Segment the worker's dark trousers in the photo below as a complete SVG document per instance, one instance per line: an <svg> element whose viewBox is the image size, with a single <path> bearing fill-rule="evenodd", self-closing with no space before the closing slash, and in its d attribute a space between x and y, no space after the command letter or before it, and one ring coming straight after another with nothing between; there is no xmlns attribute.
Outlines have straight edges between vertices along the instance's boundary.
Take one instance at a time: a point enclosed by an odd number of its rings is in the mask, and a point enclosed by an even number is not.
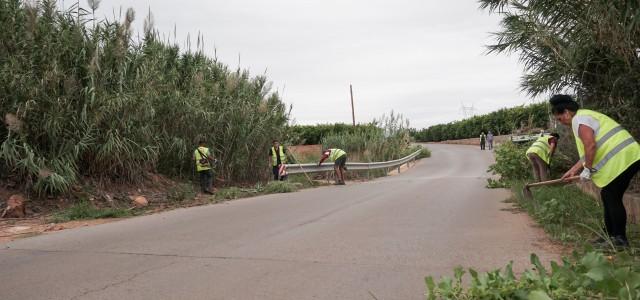
<svg viewBox="0 0 640 300"><path fill-rule="evenodd" d="M277 180L283 181L287 179L287 175L280 177L279 174L279 164L278 166L274 166L272 167L272 171L274 178L275 181L279 181Z"/></svg>
<svg viewBox="0 0 640 300"><path fill-rule="evenodd" d="M626 231L627 214L623 202L623 196L633 177L640 169L640 161L638 161L633 164L606 186L601 189L601 197L603 202L604 214L604 218L607 234L611 237L619 237L627 241Z"/></svg>
<svg viewBox="0 0 640 300"><path fill-rule="evenodd" d="M528 157L531 163L532 168L534 177L537 183L538 182L544 181L548 180L549 174L550 173L549 166L545 161L536 154L534 153L530 153L529 152Z"/></svg>
<svg viewBox="0 0 640 300"><path fill-rule="evenodd" d="M207 192L212 186L213 176L213 172L210 168L209 170L198 171L200 182L201 192Z"/></svg>

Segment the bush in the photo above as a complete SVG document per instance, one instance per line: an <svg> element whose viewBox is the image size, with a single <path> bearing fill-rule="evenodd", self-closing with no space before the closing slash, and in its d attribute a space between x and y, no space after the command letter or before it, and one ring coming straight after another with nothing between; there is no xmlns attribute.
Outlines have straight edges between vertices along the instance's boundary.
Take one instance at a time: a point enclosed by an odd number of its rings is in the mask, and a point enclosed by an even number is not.
<svg viewBox="0 0 640 300"><path fill-rule="evenodd" d="M364 130L351 133L336 134L327 136L322 139L323 148L339 148L344 150L348 153L350 161L355 161L372 162L393 160L401 158L402 156L410 146L410 139L408 127L408 122L403 116L391 112L390 116L382 116L379 120L374 120L373 125Z"/></svg>
<svg viewBox="0 0 640 300"><path fill-rule="evenodd" d="M525 154L528 145L517 145L509 141L508 141L495 148L495 158L496 162L489 167L488 171L500 175L499 183L506 184L511 181L516 180L525 180L531 178L530 164L528 159Z"/></svg>
<svg viewBox="0 0 640 300"><path fill-rule="evenodd" d="M65 222L75 220L89 219L110 218L118 218L130 216L132 215L131 211L126 209L114 208L97 208L87 201L82 201L58 213L53 216L53 222Z"/></svg>
<svg viewBox="0 0 640 300"><path fill-rule="evenodd" d="M479 137L480 133L491 131L496 135L509 134L518 129L523 128L547 128L549 123L548 104L543 103L529 105L511 108L506 108L484 115L472 117L464 120L443 124L436 125L420 130L412 130L412 135L417 141L426 142L435 142L449 140L472 138Z"/></svg>
<svg viewBox="0 0 640 300"><path fill-rule="evenodd" d="M294 125L289 128L287 142L293 145L313 145L320 144L323 138L330 135L351 134L359 132L365 132L370 130L376 125L372 124L358 124L354 126L349 124L339 123L333 124L303 125Z"/></svg>

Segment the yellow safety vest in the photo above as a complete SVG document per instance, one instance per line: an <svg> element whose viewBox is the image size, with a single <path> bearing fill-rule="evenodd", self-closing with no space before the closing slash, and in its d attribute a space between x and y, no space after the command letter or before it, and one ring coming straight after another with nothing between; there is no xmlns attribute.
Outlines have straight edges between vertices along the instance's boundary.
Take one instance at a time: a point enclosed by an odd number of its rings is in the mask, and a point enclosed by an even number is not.
<svg viewBox="0 0 640 300"><path fill-rule="evenodd" d="M585 109L579 109L575 116L590 116L598 121L600 127L595 138L596 144L596 152L592 167L598 170L592 176L592 180L596 186L601 187L606 186L623 172L631 165L640 159L640 145L627 130L623 129L619 124L609 117L601 113ZM582 161L584 161L585 152L583 143L577 135L575 137L578 151ZM576 127L573 132L578 132Z"/></svg>
<svg viewBox="0 0 640 300"><path fill-rule="evenodd" d="M544 161L548 164L550 163L550 157L551 147L549 141L554 136L544 136L539 138L530 146L526 152L527 157L529 153L534 153L540 157Z"/></svg>
<svg viewBox="0 0 640 300"><path fill-rule="evenodd" d="M284 152L284 147L281 145L278 150L279 150L279 153L282 165L287 163L287 158ZM277 160L276 151L275 147L271 147L272 159L272 164L273 166L277 166Z"/></svg>
<svg viewBox="0 0 640 300"><path fill-rule="evenodd" d="M330 153L329 156L329 160L334 162L343 155L346 155L346 152L340 149L329 149Z"/></svg>
<svg viewBox="0 0 640 300"><path fill-rule="evenodd" d="M204 147L199 147L194 151L194 155L196 166L197 172L211 169L211 165L209 163L203 164L200 163L200 159L204 158L200 155L200 152L206 156L210 155L209 150L208 148Z"/></svg>

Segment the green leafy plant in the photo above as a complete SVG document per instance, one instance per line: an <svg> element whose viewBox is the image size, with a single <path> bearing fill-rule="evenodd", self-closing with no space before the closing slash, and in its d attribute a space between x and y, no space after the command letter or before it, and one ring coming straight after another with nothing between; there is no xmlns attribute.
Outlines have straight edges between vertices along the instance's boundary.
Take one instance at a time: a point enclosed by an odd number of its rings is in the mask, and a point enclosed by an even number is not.
<svg viewBox="0 0 640 300"><path fill-rule="evenodd" d="M535 254L531 254L531 263L533 268L525 271L518 277L514 274L511 263L504 268L485 273L481 273L469 268L470 282L468 286L463 286L463 278L466 272L461 268L455 269L453 278L443 277L437 283L432 276L425 279L427 290L427 299L528 299L532 300L561 299L640 299L640 264L627 254L621 254L614 257L605 257L602 253L591 251L581 255L576 253L570 258L564 258L561 263L551 262L550 268L545 268Z"/></svg>
<svg viewBox="0 0 640 300"><path fill-rule="evenodd" d="M528 179L531 177L529 162L525 154L527 147L515 144L509 141L508 141L495 148L495 158L496 162L489 167L488 171L501 176L495 184L499 184L505 186L509 186L509 181Z"/></svg>

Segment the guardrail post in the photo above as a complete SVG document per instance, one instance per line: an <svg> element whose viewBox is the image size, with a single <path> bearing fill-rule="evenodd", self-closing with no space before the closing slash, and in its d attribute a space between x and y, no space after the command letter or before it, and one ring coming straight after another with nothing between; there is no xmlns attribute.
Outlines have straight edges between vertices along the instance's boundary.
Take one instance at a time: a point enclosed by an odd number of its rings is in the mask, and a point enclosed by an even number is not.
<svg viewBox="0 0 640 300"><path fill-rule="evenodd" d="M398 173L402 172L401 171L401 165L399 165L398 168Z"/></svg>

